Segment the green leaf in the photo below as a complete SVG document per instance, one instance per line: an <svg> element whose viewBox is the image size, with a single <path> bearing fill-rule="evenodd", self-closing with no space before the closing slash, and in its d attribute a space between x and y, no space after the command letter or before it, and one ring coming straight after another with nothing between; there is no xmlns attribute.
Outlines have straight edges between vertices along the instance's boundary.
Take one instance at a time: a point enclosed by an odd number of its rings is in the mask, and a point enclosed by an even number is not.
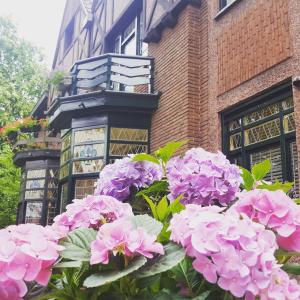
<svg viewBox="0 0 300 300"><path fill-rule="evenodd" d="M200 295L194 298L191 299L195 300L203 300L207 299L207 298L211 292L212 291L206 291L204 292Z"/></svg>
<svg viewBox="0 0 300 300"><path fill-rule="evenodd" d="M155 152L155 155L159 158L165 163L169 160L178 149L187 143L187 141L180 141L178 142L173 142L169 143Z"/></svg>
<svg viewBox="0 0 300 300"><path fill-rule="evenodd" d="M161 256L159 256L151 260L142 268L136 273L136 277L139 278L149 277L158 274L162 273L171 269L177 265L183 260L185 256L185 252L182 247L178 246L177 244L173 243L170 242L164 246L165 254Z"/></svg>
<svg viewBox="0 0 300 300"><path fill-rule="evenodd" d="M159 160L153 156L149 154L141 153L140 154L136 154L133 158L132 160L135 161L148 161L156 164L160 164Z"/></svg>
<svg viewBox="0 0 300 300"><path fill-rule="evenodd" d="M253 166L251 171L254 178L258 181L263 179L270 171L272 166L270 160L266 160L260 163L256 164Z"/></svg>
<svg viewBox="0 0 300 300"><path fill-rule="evenodd" d="M145 200L148 204L150 208L154 218L157 219L159 219L157 214L156 207L155 203L154 203L148 196L144 195L143 196Z"/></svg>
<svg viewBox="0 0 300 300"><path fill-rule="evenodd" d="M282 267L283 270L290 274L296 275L300 275L300 265L298 264L284 264Z"/></svg>
<svg viewBox="0 0 300 300"><path fill-rule="evenodd" d="M97 233L95 230L88 228L79 228L70 233L67 237L67 238L60 244L66 248L60 253L61 257L66 259L78 261L89 261L90 259L90 254L91 242L95 240L96 238Z"/></svg>
<svg viewBox="0 0 300 300"><path fill-rule="evenodd" d="M294 183L292 182L281 183L280 181L275 181L275 183L271 184L262 183L261 185L257 186L257 189L265 189L271 191L281 190L287 193L293 188Z"/></svg>
<svg viewBox="0 0 300 300"><path fill-rule="evenodd" d="M176 280L176 281L180 281L184 282L190 291L201 283L202 278L200 277L199 273L195 271L192 265L192 261L189 257L185 257L185 259L183 260L176 266L172 269L172 273L173 273Z"/></svg>
<svg viewBox="0 0 300 300"><path fill-rule="evenodd" d="M147 188L140 191L136 194L136 196L140 196L144 195L155 194L163 192L167 192L166 191L168 187L168 182L164 180L160 181L157 181L152 184L152 185Z"/></svg>
<svg viewBox="0 0 300 300"><path fill-rule="evenodd" d="M66 261L64 262L60 262L55 265L54 264L54 268L79 268L81 266L82 262L80 261Z"/></svg>
<svg viewBox="0 0 300 300"><path fill-rule="evenodd" d="M132 218L132 223L133 221L134 226L144 228L149 234L157 236L161 231L163 227L163 224L148 215L137 215Z"/></svg>
<svg viewBox="0 0 300 300"><path fill-rule="evenodd" d="M164 221L166 217L167 217L169 213L167 197L165 195L160 201L156 207L156 211L158 216L158 218L160 221Z"/></svg>
<svg viewBox="0 0 300 300"><path fill-rule="evenodd" d="M92 288L108 284L120 279L121 278L128 275L142 267L147 261L147 259L143 256L138 256L132 260L128 267L120 271L104 271L101 273L94 274L86 278L83 284L84 286L88 288Z"/></svg>
<svg viewBox="0 0 300 300"><path fill-rule="evenodd" d="M253 186L255 181L254 180L253 176L252 175L248 170L242 167L239 168L242 170L242 175L244 188L248 191L252 189Z"/></svg>
<svg viewBox="0 0 300 300"><path fill-rule="evenodd" d="M170 212L173 214L178 213L186 208L185 207L180 201L182 199L183 195L179 195L173 202L172 201L169 207Z"/></svg>

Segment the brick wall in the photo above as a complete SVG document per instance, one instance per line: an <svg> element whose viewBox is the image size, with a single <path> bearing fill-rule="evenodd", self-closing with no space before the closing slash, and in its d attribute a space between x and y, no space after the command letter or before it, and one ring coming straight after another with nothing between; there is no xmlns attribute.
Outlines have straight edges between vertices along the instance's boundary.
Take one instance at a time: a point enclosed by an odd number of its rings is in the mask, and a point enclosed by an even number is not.
<svg viewBox="0 0 300 300"><path fill-rule="evenodd" d="M155 113L152 120L151 141L151 152L169 141L189 139L186 147L205 145L208 137L207 110L208 101L207 92L208 71L207 56L208 52L207 29L207 7L205 3L199 7L201 8L188 5L180 15L176 27L172 29L165 29L159 42L149 44L149 55L155 57L155 89L163 93L159 102L159 108Z"/></svg>
<svg viewBox="0 0 300 300"><path fill-rule="evenodd" d="M223 93L288 58L291 54L291 40L289 30L288 1L284 0L258 0L249 2L248 6L244 5L243 10L237 15L227 25L222 27L217 37L218 61L218 90L219 94ZM228 14L232 13L229 10Z"/></svg>

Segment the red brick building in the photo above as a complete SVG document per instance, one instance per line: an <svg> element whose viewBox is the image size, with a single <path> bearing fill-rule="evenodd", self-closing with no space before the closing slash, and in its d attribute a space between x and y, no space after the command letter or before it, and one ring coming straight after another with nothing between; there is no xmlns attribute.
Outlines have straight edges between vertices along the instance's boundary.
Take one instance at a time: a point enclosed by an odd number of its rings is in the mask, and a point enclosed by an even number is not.
<svg viewBox="0 0 300 300"><path fill-rule="evenodd" d="M67 0L52 69L70 72L71 82L67 82L59 92L52 87L47 97L36 106L33 115L39 117L43 115L41 107L46 107L45 113L54 131L61 132L62 144L60 160L60 176L58 182L58 197L51 202L56 204L56 213L63 210L67 203L92 191L99 172L103 165L130 153L153 151L169 141L188 139L187 148L200 146L211 151L221 150L234 162L248 168L261 160L270 159L273 164L269 179L295 181L298 191L298 158L300 147L297 137L300 133L300 40L298 36L300 29L300 2L295 0L90 0ZM22 197L18 222L26 222L26 203L30 200ZM47 199L38 199L42 206L42 215L47 216ZM44 224L51 221L42 217Z"/></svg>

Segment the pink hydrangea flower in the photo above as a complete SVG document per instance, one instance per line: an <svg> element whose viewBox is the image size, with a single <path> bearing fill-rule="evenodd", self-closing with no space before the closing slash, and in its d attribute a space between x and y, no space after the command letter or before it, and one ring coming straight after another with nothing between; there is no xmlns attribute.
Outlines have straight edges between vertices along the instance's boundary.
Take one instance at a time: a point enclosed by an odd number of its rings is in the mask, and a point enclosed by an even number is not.
<svg viewBox="0 0 300 300"><path fill-rule="evenodd" d="M236 297L252 297L258 296L266 290L271 284L273 274L279 267L275 258L274 253L277 247L275 234L270 230L266 230L264 226L253 221L245 215L239 213L233 210L228 210L224 213L224 209L216 206L203 207L196 205L187 205L186 209L173 217L170 224L171 234L171 240L181 244L186 250L187 255L194 258L193 266L197 271L203 275L205 279L211 283L216 283L223 289L229 291Z"/></svg>
<svg viewBox="0 0 300 300"><path fill-rule="evenodd" d="M0 299L22 299L26 293L27 289L24 281L35 281L40 284L47 285L52 272L51 268L58 258L59 252L65 248L57 244L60 236L48 227L43 227L39 225L31 224L23 224L18 226L14 225L10 226L5 229L0 230Z"/></svg>
<svg viewBox="0 0 300 300"><path fill-rule="evenodd" d="M98 232L96 240L91 243L91 257L90 264L108 264L110 254L116 255L121 254L128 258L131 258L137 255L142 255L149 258L153 258L153 253L164 254L163 246L159 243L156 242L156 236L150 235L142 228L134 228L130 220L120 219L110 223L108 223L101 226Z"/></svg>
<svg viewBox="0 0 300 300"><path fill-rule="evenodd" d="M52 226L56 231L60 233L62 237L67 235L68 232L73 230L77 228L83 228L81 227L99 229L99 227L106 223L108 223L120 218L125 217L133 217L132 207L127 203L123 203L112 197L108 196L93 196L91 195L81 200L74 199L72 204L67 205L67 211L59 215L54 218L54 223Z"/></svg>
<svg viewBox="0 0 300 300"><path fill-rule="evenodd" d="M22 300L25 295L27 292L27 287L23 280L11 280L9 279L5 281L0 281L0 299L3 300Z"/></svg>
<svg viewBox="0 0 300 300"><path fill-rule="evenodd" d="M293 251L300 251L300 207L289 197L281 190L275 191L262 190L258 189L256 190L239 193L239 199L231 209L248 215L251 219L264 225L276 232L278 245L286 250Z"/></svg>
<svg viewBox="0 0 300 300"><path fill-rule="evenodd" d="M204 206L215 204L220 204L225 207L235 199L235 194L239 191L239 187L242 181L239 168L236 166L231 164L221 152L215 153L208 152L201 148L195 148L187 151L183 157L174 157L168 162L166 167L167 171L167 177L170 190L169 199L173 200L180 195L183 195L181 202L187 204L196 204Z"/></svg>
<svg viewBox="0 0 300 300"><path fill-rule="evenodd" d="M284 271L279 268L273 271L271 278L271 284L260 293L260 299L263 300L299 300L300 298L300 286L295 279L290 279L288 275Z"/></svg>

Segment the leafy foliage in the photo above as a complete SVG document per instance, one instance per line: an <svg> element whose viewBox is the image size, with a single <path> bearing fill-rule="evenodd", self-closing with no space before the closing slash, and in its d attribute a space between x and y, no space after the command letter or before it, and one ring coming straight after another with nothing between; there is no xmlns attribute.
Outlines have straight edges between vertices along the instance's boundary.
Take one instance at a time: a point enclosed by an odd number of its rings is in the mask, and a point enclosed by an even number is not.
<svg viewBox="0 0 300 300"><path fill-rule="evenodd" d="M2 126L8 121L14 120L28 115L35 104L46 87L46 69L43 63L43 59L40 50L18 36L16 27L8 17L0 17L0 80L1 84L0 89L0 101L2 113L0 126Z"/></svg>
<svg viewBox="0 0 300 300"><path fill-rule="evenodd" d="M15 223L16 219L17 206L19 199L20 179L21 175L20 173L20 169L16 167L13 163L13 153L11 148L8 144L3 144L0 148L0 228L6 227L8 225Z"/></svg>
<svg viewBox="0 0 300 300"><path fill-rule="evenodd" d="M241 167L240 168L242 172L243 184L244 189L248 191L254 188L254 187L258 189L265 189L271 191L282 190L286 193L288 193L292 188L294 183L290 182L282 183L283 182L276 181L273 183L266 182L263 180L266 175L271 171L271 167L272 167L270 160L266 160L262 162L257 164L256 164L252 167L251 172L245 168Z"/></svg>

